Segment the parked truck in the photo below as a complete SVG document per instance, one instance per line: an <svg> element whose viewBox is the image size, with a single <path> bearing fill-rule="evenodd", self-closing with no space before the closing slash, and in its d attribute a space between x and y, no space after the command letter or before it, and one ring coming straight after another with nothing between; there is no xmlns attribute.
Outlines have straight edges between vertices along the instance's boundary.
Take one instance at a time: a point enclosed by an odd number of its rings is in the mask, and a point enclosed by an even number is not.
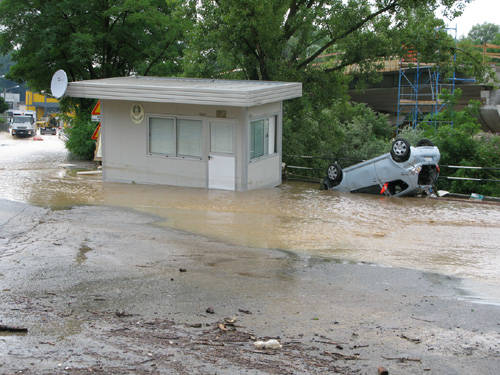
<svg viewBox="0 0 500 375"><path fill-rule="evenodd" d="M37 133L36 132L35 120L32 114L15 114L10 118L10 122L9 127L12 136L20 137L33 136Z"/></svg>

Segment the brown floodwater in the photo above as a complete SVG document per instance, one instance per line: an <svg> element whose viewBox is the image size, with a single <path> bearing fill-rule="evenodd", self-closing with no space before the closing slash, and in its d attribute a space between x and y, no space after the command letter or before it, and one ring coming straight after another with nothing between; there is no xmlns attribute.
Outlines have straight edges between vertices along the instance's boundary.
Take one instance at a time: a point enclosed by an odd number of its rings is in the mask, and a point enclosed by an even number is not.
<svg viewBox="0 0 500 375"><path fill-rule="evenodd" d="M107 183L102 183L100 176L80 176L75 170L89 168L91 164L83 162L68 162L64 144L55 136L44 136L44 142L30 139L12 139L7 133L0 133L0 198L26 202L37 205L60 209L80 204L106 205L130 208L159 216L158 224L202 235L234 244L264 248L291 250L307 255L322 256L339 260L373 263L386 266L398 266L435 272L489 283L494 295L500 290L500 206L420 198L390 198L367 195L358 195L319 190L316 184L290 182L274 188L245 192L233 192L165 186Z"/></svg>

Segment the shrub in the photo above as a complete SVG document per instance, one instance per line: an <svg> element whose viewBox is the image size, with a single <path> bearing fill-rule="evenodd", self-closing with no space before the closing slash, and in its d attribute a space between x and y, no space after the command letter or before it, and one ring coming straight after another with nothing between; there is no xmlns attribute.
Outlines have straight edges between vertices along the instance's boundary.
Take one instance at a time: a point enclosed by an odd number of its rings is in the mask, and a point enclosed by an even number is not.
<svg viewBox="0 0 500 375"><path fill-rule="evenodd" d="M365 105L357 103L351 103L344 100L337 100L325 109L316 109L301 102L294 107L289 105L284 119L283 144L283 159L286 164L305 166L315 168L310 177L324 177L328 164L333 161L339 161L342 167L351 165L358 161L371 158L389 150L385 140L393 135L393 130L389 124L386 116L375 112ZM299 155L313 156L313 159L304 159L296 156Z"/></svg>
<svg viewBox="0 0 500 375"><path fill-rule="evenodd" d="M74 155L79 158L87 160L92 160L94 156L95 144L96 142L90 138L95 130L96 124L87 118L77 117L71 120L71 126L68 130L68 139L66 143L66 148Z"/></svg>
<svg viewBox="0 0 500 375"><path fill-rule="evenodd" d="M3 113L9 109L9 106L5 101L3 97L0 97L0 113Z"/></svg>

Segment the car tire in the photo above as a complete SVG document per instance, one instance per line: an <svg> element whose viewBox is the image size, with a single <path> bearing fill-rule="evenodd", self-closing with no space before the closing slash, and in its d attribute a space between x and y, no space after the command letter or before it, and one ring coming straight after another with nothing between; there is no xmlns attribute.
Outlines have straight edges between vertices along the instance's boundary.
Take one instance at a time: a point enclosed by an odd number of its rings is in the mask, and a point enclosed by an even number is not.
<svg viewBox="0 0 500 375"><path fill-rule="evenodd" d="M394 141L391 146L391 150L390 152L392 159L396 162L402 162L407 161L410 157L410 155L411 151L409 142L406 139L400 138Z"/></svg>
<svg viewBox="0 0 500 375"><path fill-rule="evenodd" d="M343 175L342 170L339 164L335 162L329 165L327 171L327 175L326 179L329 183L329 187L333 187L339 184L342 180Z"/></svg>
<svg viewBox="0 0 500 375"><path fill-rule="evenodd" d="M424 139L419 140L417 144L416 143L416 147L425 146L429 146L433 147L434 145L432 141L428 139L422 138Z"/></svg>

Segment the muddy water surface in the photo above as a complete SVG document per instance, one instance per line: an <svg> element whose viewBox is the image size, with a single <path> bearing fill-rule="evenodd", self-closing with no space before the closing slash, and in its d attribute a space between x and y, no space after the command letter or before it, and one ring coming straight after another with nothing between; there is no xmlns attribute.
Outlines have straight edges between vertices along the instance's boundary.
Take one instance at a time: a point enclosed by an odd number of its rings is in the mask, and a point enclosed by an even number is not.
<svg viewBox="0 0 500 375"><path fill-rule="evenodd" d="M247 192L210 191L201 189L126 184L102 183L99 176L81 176L76 174L77 168L89 168L89 163L68 162L63 143L56 136L44 136L44 142L30 139L11 139L9 135L0 133L0 197L55 208L63 208L78 204L101 204L131 208L159 216L159 224L204 235L231 243L266 248L276 248L356 262L371 262L387 266L399 266L431 271L485 282L490 285L488 294L500 302L500 206L413 198L390 198L319 191L314 184L288 183L276 188Z"/></svg>

